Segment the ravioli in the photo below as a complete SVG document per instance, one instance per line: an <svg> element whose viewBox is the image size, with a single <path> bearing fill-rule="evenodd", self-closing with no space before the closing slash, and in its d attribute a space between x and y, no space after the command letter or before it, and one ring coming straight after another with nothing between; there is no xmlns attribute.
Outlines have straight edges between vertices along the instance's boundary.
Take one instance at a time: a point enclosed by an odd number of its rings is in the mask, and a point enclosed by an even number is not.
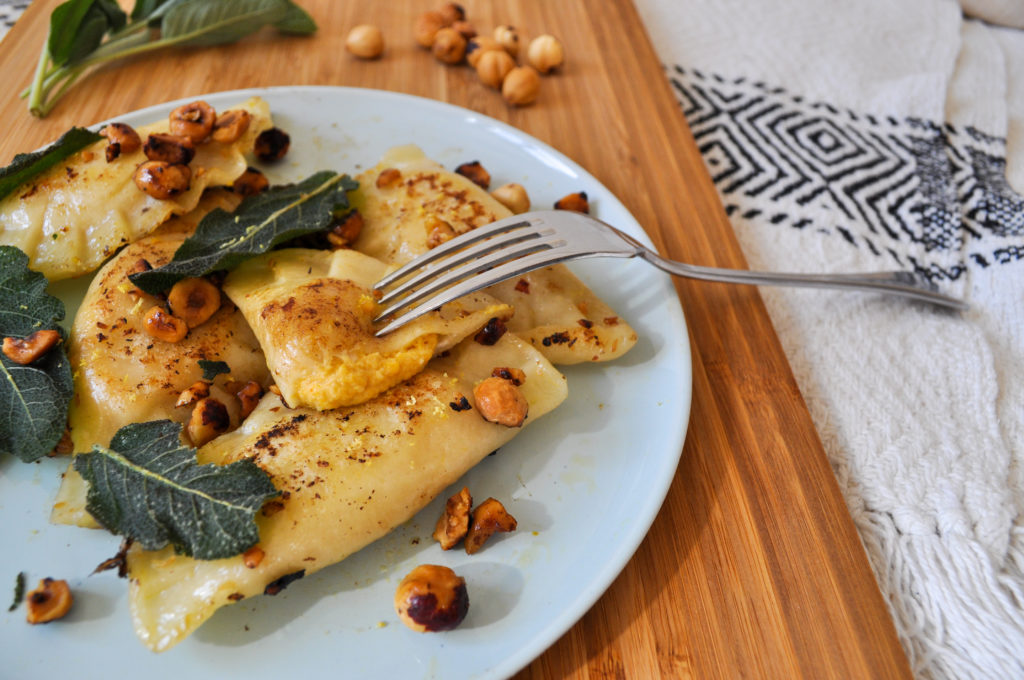
<svg viewBox="0 0 1024 680"><path fill-rule="evenodd" d="M373 284L389 271L386 264L353 250L324 251L303 249L284 249L256 257L240 265L224 280L223 291L237 304L260 340L271 372L288 405L324 410L361 403L418 373L436 353L445 351L486 324L490 318L511 316L511 308L484 294L475 294L453 302L380 339L374 336L373 320L378 307L371 293Z"/></svg>
<svg viewBox="0 0 1024 680"><path fill-rule="evenodd" d="M69 424L75 451L89 451L95 443L106 447L117 430L127 424L167 418L181 423L189 418L189 409L174 407L180 393L202 377L199 359L224 361L230 366L232 379L269 384L269 373L260 345L240 312L226 298L213 318L191 330L184 340L174 343L159 341L146 334L142 317L159 300L149 295L136 296L127 276L140 258L155 266L168 262L187 234L179 232L148 237L128 246L103 267L94 278L75 317L67 347L75 384L75 395L69 407ZM85 510L85 483L72 468L65 475L51 518L53 522L97 526ZM228 409L233 425L239 423L237 400L219 392L216 384L212 391ZM204 210L226 203L224 197L213 196L204 200ZM185 228L199 218L190 214L177 227L168 224L168 229Z"/></svg>
<svg viewBox="0 0 1024 680"><path fill-rule="evenodd" d="M458 234L512 215L508 209L467 178L447 170L427 157L416 146L402 146L389 151L376 166L358 176L360 187L353 195L353 205L362 214L365 226L353 245L355 249L394 265L402 265L428 250L429 225L436 219L444 221ZM516 308L508 327L533 345L555 364L567 364L613 360L628 351L637 341L637 334L627 323L563 265L534 271L487 289L488 294ZM401 180L377 186L377 179L386 168L401 172Z"/></svg>
<svg viewBox="0 0 1024 680"><path fill-rule="evenodd" d="M451 406L465 396L471 400L474 384L489 376L495 366L517 367L528 376L520 388L529 404L528 424L555 408L567 396L566 380L543 356L510 333L489 347L468 339L408 381L359 406L328 411L286 408L278 397L268 394L239 429L221 436L199 450L199 462L224 464L249 457L270 475L283 496L268 503L257 517L263 559L253 568L247 567L243 556L205 562L175 554L172 548L151 552L133 548L127 554L131 609L136 633L149 649L162 652L179 642L221 607L263 593L270 585L313 572L344 559L403 523L493 450L505 444L521 430L488 423L474 409L457 411Z"/></svg>
<svg viewBox="0 0 1024 680"><path fill-rule="evenodd" d="M16 246L29 256L31 267L53 280L74 277L94 270L120 247L152 232L171 216L187 213L195 207L207 187L230 185L248 167L245 154L252 150L256 135L272 126L268 105L263 99L253 98L238 107L251 113L251 122L246 132L235 142L227 144L210 141L196 146L195 158L191 161L192 177L190 190L168 200L157 200L140 191L134 184L134 169L147 159L142 150L121 156L109 163L105 159L106 140L102 140L73 155L0 202L0 244ZM168 131L167 118L137 130L143 141L151 133Z"/></svg>

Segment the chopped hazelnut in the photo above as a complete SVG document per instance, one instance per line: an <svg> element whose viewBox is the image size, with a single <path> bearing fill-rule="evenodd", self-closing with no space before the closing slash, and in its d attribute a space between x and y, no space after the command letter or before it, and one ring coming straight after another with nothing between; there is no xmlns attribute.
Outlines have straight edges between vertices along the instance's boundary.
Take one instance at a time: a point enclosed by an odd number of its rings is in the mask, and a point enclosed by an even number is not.
<svg viewBox="0 0 1024 680"><path fill-rule="evenodd" d="M216 117L211 134L213 141L221 143L232 143L238 140L247 130L251 121L251 114L243 109L225 111Z"/></svg>
<svg viewBox="0 0 1024 680"><path fill-rule="evenodd" d="M37 588L29 592L26 597L28 623L33 624L47 623L61 618L67 614L73 603L73 596L66 580L56 580L48 577L41 580Z"/></svg>
<svg viewBox="0 0 1024 680"><path fill-rule="evenodd" d="M190 138L193 143L201 143L209 136L213 128L216 117L216 113L213 107L203 101L197 101L176 108L170 115L169 130L172 134L184 136Z"/></svg>
<svg viewBox="0 0 1024 680"><path fill-rule="evenodd" d="M182 407L191 405L200 400L209 396L210 392L210 383L201 380L194 383L180 394L178 399L175 404L176 407Z"/></svg>
<svg viewBox="0 0 1024 680"><path fill-rule="evenodd" d="M466 54L466 58L471 67L476 68L482 55L489 51L503 51L503 47L493 38L485 36L477 36L469 39L467 43Z"/></svg>
<svg viewBox="0 0 1024 680"><path fill-rule="evenodd" d="M481 165L479 161L466 162L456 167L455 172L465 177L485 190L489 187L491 179L490 173Z"/></svg>
<svg viewBox="0 0 1024 680"><path fill-rule="evenodd" d="M191 176L191 169L186 165L172 164L162 161L148 161L139 165L134 176L135 183L138 188L151 197L160 200L167 200L183 193L190 188Z"/></svg>
<svg viewBox="0 0 1024 680"><path fill-rule="evenodd" d="M482 83L489 87L499 90L505 77L515 66L515 61L505 50L491 50L480 55L476 65L476 71Z"/></svg>
<svg viewBox="0 0 1024 680"><path fill-rule="evenodd" d="M476 408L485 420L509 427L521 427L528 413L528 402L517 387L510 381L495 377L489 377L481 382L475 387L473 392Z"/></svg>
<svg viewBox="0 0 1024 680"><path fill-rule="evenodd" d="M414 25L414 32L416 41L423 47L430 48L433 46L437 32L446 26L445 19L441 13L436 11L427 11L419 16Z"/></svg>
<svg viewBox="0 0 1024 680"><path fill-rule="evenodd" d="M171 164L178 164L187 165L194 158L195 152L194 145L190 138L184 136L169 134L155 133L148 136L143 149L147 159L154 161L161 161Z"/></svg>
<svg viewBox="0 0 1024 680"><path fill-rule="evenodd" d="M260 133L255 141L254 152L258 159L264 162L273 162L278 161L286 155L290 147L290 136L281 129L275 127Z"/></svg>
<svg viewBox="0 0 1024 680"><path fill-rule="evenodd" d="M522 66L515 68L507 74L502 85L502 95L509 104L520 106L527 105L535 101L538 94L540 83L539 75L536 70L529 66Z"/></svg>
<svg viewBox="0 0 1024 680"><path fill-rule="evenodd" d="M232 191L243 196L249 196L261 193L269 188L269 181L265 175L258 169L251 167L247 167L245 171L235 179L232 185Z"/></svg>
<svg viewBox="0 0 1024 680"><path fill-rule="evenodd" d="M163 307L158 305L151 308L144 317L144 328L150 336L163 341L175 343L181 341L188 334L188 327L185 321L166 312Z"/></svg>
<svg viewBox="0 0 1024 680"><path fill-rule="evenodd" d="M434 41L432 45L432 52L437 59L447 64L456 64L462 61L465 55L467 44L466 39L455 29L446 27L441 29L436 33Z"/></svg>
<svg viewBox="0 0 1024 680"><path fill-rule="evenodd" d="M200 447L227 430L230 426L230 417L225 405L213 397L207 397L196 402L186 427L187 432L194 447Z"/></svg>
<svg viewBox="0 0 1024 680"><path fill-rule="evenodd" d="M527 51L527 59L530 65L541 73L546 74L561 65L564 60L564 50L561 42L552 35L541 35L531 41Z"/></svg>
<svg viewBox="0 0 1024 680"><path fill-rule="evenodd" d="M440 15L445 26L450 26L457 22L465 20L466 16L465 8L456 3L450 2L443 5L438 12Z"/></svg>
<svg viewBox="0 0 1024 680"><path fill-rule="evenodd" d="M447 550L455 547L468 532L472 499L467 487L463 487L462 490L448 499L444 510L436 525L433 537L439 542L442 549Z"/></svg>
<svg viewBox="0 0 1024 680"><path fill-rule="evenodd" d="M426 244L428 248L433 248L454 238L456 233L451 225L437 217L432 215L426 220L427 240Z"/></svg>
<svg viewBox="0 0 1024 680"><path fill-rule="evenodd" d="M364 221L361 214L358 210L354 210L349 213L339 222L332 227L329 236L336 236L341 246L349 246L359 237L364 225Z"/></svg>
<svg viewBox="0 0 1024 680"><path fill-rule="evenodd" d="M507 326L504 320L499 317L492 317L474 337L474 341L485 346L493 346L507 331Z"/></svg>
<svg viewBox="0 0 1024 680"><path fill-rule="evenodd" d="M3 339L2 348L3 354L12 361L20 365L28 365L43 357L49 350L60 341L60 333L56 330L45 329L35 331L24 338L7 337Z"/></svg>
<svg viewBox="0 0 1024 680"><path fill-rule="evenodd" d="M350 53L362 59L376 59L382 55L384 48L384 39L381 31L377 26L365 24L353 27L346 37L345 46Z"/></svg>
<svg viewBox="0 0 1024 680"><path fill-rule="evenodd" d="M526 189L521 185L517 183L508 183L499 187L491 192L491 196L515 214L521 214L529 211L531 205L529 196Z"/></svg>
<svg viewBox="0 0 1024 680"><path fill-rule="evenodd" d="M105 152L107 162L111 162L122 154L131 154L141 148L142 143L139 134L130 126L123 123L113 123L106 125L99 133L108 139L108 145Z"/></svg>
<svg viewBox="0 0 1024 680"><path fill-rule="evenodd" d="M586 192L581 191L566 195L554 203L555 208L561 210L570 210L587 214L589 213L589 202Z"/></svg>
<svg viewBox="0 0 1024 680"><path fill-rule="evenodd" d="M375 183L377 187L381 189L390 188L395 188L402 181L402 172L395 168L386 168L379 173Z"/></svg>
<svg viewBox="0 0 1024 680"><path fill-rule="evenodd" d="M517 528L517 522L513 516L508 513L500 502L493 498L488 498L473 511L472 521L465 539L465 549L468 554L474 554L479 551L490 536L497 532L511 532Z"/></svg>
<svg viewBox="0 0 1024 680"><path fill-rule="evenodd" d="M265 556L265 551L258 546L253 546L244 552L242 556L244 565L250 569L254 569L259 566Z"/></svg>
<svg viewBox="0 0 1024 680"><path fill-rule="evenodd" d="M517 57L519 50L519 36L517 31L513 26L507 25L502 25L495 28L493 34L494 38L510 56Z"/></svg>
<svg viewBox="0 0 1024 680"><path fill-rule="evenodd" d="M248 381L236 394L240 401L241 407L239 417L242 419L246 418L255 409L263 395L263 389L256 381Z"/></svg>
<svg viewBox="0 0 1024 680"><path fill-rule="evenodd" d="M526 375L524 371L518 368L512 367L497 367L492 370L492 376L510 381L513 385L518 386L522 385L526 379Z"/></svg>
<svg viewBox="0 0 1024 680"><path fill-rule="evenodd" d="M456 575L454 571L445 566L428 564L416 567L402 580L395 593L394 603L396 611L401 621L412 630L419 632L435 632L455 629L462 621L468 612L469 600L464 579Z"/></svg>
<svg viewBox="0 0 1024 680"><path fill-rule="evenodd" d="M206 279L197 277L190 277L177 282L169 291L167 300L170 311L173 315L184 320L190 330L198 326L210 319L218 310L221 304L221 297L220 290Z"/></svg>

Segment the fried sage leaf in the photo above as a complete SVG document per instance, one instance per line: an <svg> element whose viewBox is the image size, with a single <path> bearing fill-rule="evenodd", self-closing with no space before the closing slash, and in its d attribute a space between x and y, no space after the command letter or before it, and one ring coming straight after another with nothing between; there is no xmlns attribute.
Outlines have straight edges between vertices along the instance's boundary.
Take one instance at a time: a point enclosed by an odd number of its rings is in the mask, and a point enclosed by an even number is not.
<svg viewBox="0 0 1024 680"><path fill-rule="evenodd" d="M102 136L85 128L73 127L52 144L40 151L16 155L10 164L0 170L0 201L20 187L70 156L102 138Z"/></svg>
<svg viewBox="0 0 1024 680"><path fill-rule="evenodd" d="M225 465L197 464L195 450L181 443L181 425L168 420L127 425L115 434L109 448L96 446L89 452L75 455L74 467L89 483L86 508L98 522L111 531L139 542L145 549L156 550L172 543L179 552L201 559L219 559L241 553L258 542L260 536L253 518L264 502L278 494L268 475L252 461L244 460Z"/></svg>
<svg viewBox="0 0 1024 680"><path fill-rule="evenodd" d="M194 234L184 241L170 262L163 266L130 275L131 281L142 290L152 294L164 292L181 279L202 276L217 270L230 269L249 258L266 252L276 245L296 237L327 229L337 214L348 207L347 192L357 188L357 183L348 176L322 170L297 184L277 187L245 199L232 214L217 208L201 221Z"/></svg>
<svg viewBox="0 0 1024 680"><path fill-rule="evenodd" d="M49 454L60 440L66 428L68 407L73 391L71 368L61 342L35 362L23 366L0 353L0 454L9 453L28 463ZM65 310L61 301L45 292L47 281L43 275L28 269L28 257L17 248L10 246L0 246L0 338L24 338L39 330L57 330L63 339L66 335L57 323L64 318Z"/></svg>
<svg viewBox="0 0 1024 680"><path fill-rule="evenodd" d="M198 364L203 373L202 380L212 381L218 375L230 373L230 367L226 362L220 361L200 359Z"/></svg>

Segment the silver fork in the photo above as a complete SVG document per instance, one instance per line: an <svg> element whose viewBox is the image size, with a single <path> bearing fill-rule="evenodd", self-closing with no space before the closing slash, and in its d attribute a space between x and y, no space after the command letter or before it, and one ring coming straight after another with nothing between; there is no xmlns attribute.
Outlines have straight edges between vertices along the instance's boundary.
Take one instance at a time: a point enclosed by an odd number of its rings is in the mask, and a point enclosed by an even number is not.
<svg viewBox="0 0 1024 680"><path fill-rule="evenodd" d="M373 321L380 322L411 306L376 332L381 336L459 297L533 270L565 261L594 257L640 258L671 274L703 280L758 285L776 285L872 291L902 296L958 310L968 309L966 302L938 293L934 285L907 271L837 274L798 274L725 269L686 264L663 258L630 236L595 218L571 211L557 210L526 213L506 218L464 233L414 259L377 282L374 290L384 292L378 303L387 306Z"/></svg>

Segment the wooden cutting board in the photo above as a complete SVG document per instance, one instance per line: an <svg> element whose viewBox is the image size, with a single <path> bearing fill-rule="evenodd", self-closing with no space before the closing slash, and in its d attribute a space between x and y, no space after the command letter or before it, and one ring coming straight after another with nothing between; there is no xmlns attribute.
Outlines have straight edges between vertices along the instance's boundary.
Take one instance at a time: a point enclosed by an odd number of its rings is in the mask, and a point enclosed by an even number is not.
<svg viewBox="0 0 1024 680"><path fill-rule="evenodd" d="M588 614L548 651L521 672L523 678L604 677L746 677L791 678L910 677L909 668L863 550L793 376L756 288L679 281L677 288L689 324L694 361L693 407L681 463L657 522L626 569ZM568 61L557 75L545 79L535 105L511 109L466 67L444 67L413 43L413 18L438 4L405 0L377 3L299 0L317 20L320 31L312 38L281 38L268 31L231 46L153 54L101 69L75 86L46 120L33 119L16 94L31 78L55 0L36 0L0 45L0 70L9 86L0 107L0 163L55 139L70 126L89 124L153 104L208 92L256 86L327 84L387 89L443 100L501 119L552 145L588 169L623 201L666 256L698 264L745 268L745 262L713 186L633 5L627 0L465 0L464 5L478 30L511 23L527 36L550 32L564 41ZM342 47L347 30L360 22L382 27L388 44L384 59L367 63L350 57Z"/></svg>

